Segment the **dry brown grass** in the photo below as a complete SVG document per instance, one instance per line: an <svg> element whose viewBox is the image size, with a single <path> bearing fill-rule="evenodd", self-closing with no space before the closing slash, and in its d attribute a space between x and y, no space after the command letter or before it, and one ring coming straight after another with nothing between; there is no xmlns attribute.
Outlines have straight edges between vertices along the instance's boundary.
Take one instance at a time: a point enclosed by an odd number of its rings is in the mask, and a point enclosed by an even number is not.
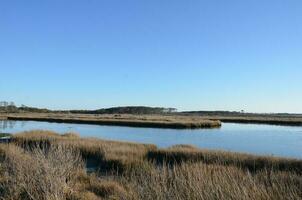
<svg viewBox="0 0 302 200"><path fill-rule="evenodd" d="M215 165L208 165L201 163L183 163L173 167L165 165L160 167L149 166L148 170L137 170L131 172L124 177L123 183L127 185L131 188L134 199L154 200L152 199L165 200L204 199L204 200L219 199L268 200L297 200L302 199L302 177L295 174L267 171L265 170L253 175L247 171L240 170L235 167Z"/></svg>
<svg viewBox="0 0 302 200"><path fill-rule="evenodd" d="M4 199L26 199L53 200L64 199L67 191L72 190L75 180L76 175L83 170L83 163L79 153L71 149L67 149L61 146L53 146L48 149L41 149L37 148L32 150L31 152L27 152L23 149L14 145L1 145L0 148L4 160L1 166L1 197Z"/></svg>
<svg viewBox="0 0 302 200"><path fill-rule="evenodd" d="M248 116L250 115L242 116L204 116L201 118L205 119L212 120L219 120L223 122L238 123L244 123L263 124L279 125L288 126L302 126L302 117L298 117L292 116L293 117L275 116L270 116L269 114L266 116Z"/></svg>
<svg viewBox="0 0 302 200"><path fill-rule="evenodd" d="M187 145L178 145L167 149L155 149L148 151L147 156L148 160L155 162L159 164L164 163L168 163L172 165L179 164L183 162L202 162L206 164L211 164L228 165L235 166L242 169L247 169L251 172L253 172L265 169L269 170L282 171L290 171L302 174L302 161L297 159L282 158L276 157L263 156L259 156L241 153L234 153L222 151L206 150L199 149L193 146Z"/></svg>
<svg viewBox="0 0 302 200"><path fill-rule="evenodd" d="M52 131L42 130L33 130L31 131L26 131L19 133L16 134L15 137L16 138L24 140L37 140L52 139L61 138L62 136Z"/></svg>
<svg viewBox="0 0 302 200"><path fill-rule="evenodd" d="M8 114L6 117L11 120L25 120L42 121L64 123L76 123L89 124L110 125L114 125L136 127L144 127L165 128L184 129L207 128L217 128L221 126L220 120L212 120L204 119L200 117L189 116L163 115L132 115L128 114L122 115L110 115L106 114L102 115L82 114L65 114L43 113L27 113L25 114Z"/></svg>
<svg viewBox="0 0 302 200"><path fill-rule="evenodd" d="M29 199L88 200L111 199L131 199L135 200L156 199L161 200L168 199L205 199L209 200L224 199L246 200L271 199L302 199L302 189L301 160L255 156L251 155L214 151L201 150L189 145L179 145L166 149L158 149L153 145L147 145L132 143L108 141L93 139L81 139L73 134L63 135L45 131L35 131L15 135L12 142L19 147L12 145L0 145L1 183L0 197L4 199ZM77 168L77 163L81 163L82 159L100 170L92 174L87 174L82 167ZM31 189L24 189L25 182ZM30 197L27 193L41 196ZM63 181L60 177L64 177L68 181ZM50 189L45 187L51 183ZM72 176L68 175L67 170ZM25 193L21 191L30 191Z"/></svg>
<svg viewBox="0 0 302 200"><path fill-rule="evenodd" d="M79 150L84 159L87 160L88 168L92 167L96 167L106 171L111 169L121 171L130 166L139 164L144 158L149 150L156 149L156 145L136 144L138 143L122 142L100 140L92 138L88 138L84 139L76 137L66 137L66 135L60 135L54 132L35 130L37 131L25 132L14 135L13 140L15 144L24 148L29 149L39 147L46 147L52 144L57 144L70 147Z"/></svg>
<svg viewBox="0 0 302 200"><path fill-rule="evenodd" d="M77 191L76 196L79 196L79 194L83 194L87 193L87 190L90 194L92 193L97 196L106 199L128 199L130 198L129 194L124 188L121 184L116 181L112 180L108 180L104 178L100 178L96 176L98 175L92 174L83 174L78 178L77 182L78 184L74 187Z"/></svg>
<svg viewBox="0 0 302 200"><path fill-rule="evenodd" d="M75 139L80 138L80 135L77 133L71 132L69 132L62 135L63 136L71 139Z"/></svg>

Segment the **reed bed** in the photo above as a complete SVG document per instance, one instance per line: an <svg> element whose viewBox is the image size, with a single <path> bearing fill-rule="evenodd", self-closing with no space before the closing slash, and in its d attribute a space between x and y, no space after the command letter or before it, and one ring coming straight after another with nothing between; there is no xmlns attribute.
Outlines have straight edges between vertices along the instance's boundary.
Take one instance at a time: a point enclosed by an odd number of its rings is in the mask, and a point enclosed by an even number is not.
<svg viewBox="0 0 302 200"><path fill-rule="evenodd" d="M183 162L202 162L206 164L212 164L236 166L236 167L249 170L250 172L254 172L263 170L288 171L294 172L302 174L302 161L297 159L283 158L268 156L257 156L248 154L240 153L234 153L222 151L209 150L205 150L199 149L195 147L186 145L177 145L167 149L155 149L148 151L147 156L148 160L153 161L159 164L163 163L167 163L171 165L179 164Z"/></svg>
<svg viewBox="0 0 302 200"><path fill-rule="evenodd" d="M162 200L167 199L175 200L190 199L238 199L261 200L290 200L295 199L297 200L302 198L301 188L302 184L301 176L289 173L275 172L264 170L254 175L246 171L230 166L225 166L200 163L192 163L188 162L175 166L164 165L160 167L156 167L152 166L141 168L141 170L132 171L128 175L124 176L124 184L129 186L134 193L134 198L147 200L158 199Z"/></svg>
<svg viewBox="0 0 302 200"><path fill-rule="evenodd" d="M2 164L1 165L1 181L0 185L1 193L0 197L3 199L12 199L16 200L27 199L45 199L49 200L64 199L67 193L72 190L75 180L76 175L84 169L83 166L84 164L78 152L68 148L68 149L62 146L53 146L48 149L35 148L31 152L27 152L23 149L14 145L1 145L0 148Z"/></svg>
<svg viewBox="0 0 302 200"><path fill-rule="evenodd" d="M74 136L75 134L70 135L70 133L66 134L60 135L56 133L48 131L37 130L35 131L25 132L15 135L12 139L13 143L25 149L29 149L39 147L47 147L53 144L67 146L73 148L78 149L83 157L87 162L88 168L98 168L102 170L110 171L110 170L122 172L126 168L133 165L136 165L145 159L146 154L151 150L155 150L156 146L154 145L140 144L128 142L120 142L104 140L100 140L91 138L82 139Z"/></svg>
<svg viewBox="0 0 302 200"><path fill-rule="evenodd" d="M201 150L189 145L179 145L165 149L159 149L155 146L135 143L108 141L89 138L83 139L73 132L62 135L53 132L37 130L14 135L10 145L0 144L0 199L51 200L86 200L109 199L141 200L156 199L161 200L168 199L203 199L207 200L226 199L242 200L287 199L302 199L302 189L301 160L258 156L226 152ZM91 167L96 170L92 173L86 170Z"/></svg>

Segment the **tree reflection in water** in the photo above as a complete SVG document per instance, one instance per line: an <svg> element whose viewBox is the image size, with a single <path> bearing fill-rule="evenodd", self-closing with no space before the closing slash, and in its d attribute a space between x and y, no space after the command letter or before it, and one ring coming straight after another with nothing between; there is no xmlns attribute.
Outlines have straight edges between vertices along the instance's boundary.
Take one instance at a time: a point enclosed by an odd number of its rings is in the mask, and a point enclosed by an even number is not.
<svg viewBox="0 0 302 200"><path fill-rule="evenodd" d="M7 129L13 129L15 126L17 122L15 121L4 120L0 120L0 131L3 131ZM25 124L25 122L21 124L22 128Z"/></svg>

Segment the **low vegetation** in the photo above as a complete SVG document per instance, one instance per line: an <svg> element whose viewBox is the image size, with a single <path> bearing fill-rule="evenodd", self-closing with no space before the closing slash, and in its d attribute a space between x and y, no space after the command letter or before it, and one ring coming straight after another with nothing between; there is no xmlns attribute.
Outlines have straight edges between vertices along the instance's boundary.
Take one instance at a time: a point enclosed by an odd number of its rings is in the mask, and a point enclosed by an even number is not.
<svg viewBox="0 0 302 200"><path fill-rule="evenodd" d="M202 119L216 120L220 120L221 122L242 123L266 124L276 125L291 126L302 126L302 114L298 114L278 113L265 114L253 113L233 112L221 111L195 111L191 112L183 112L178 114L184 116L199 117L197 116L204 118Z"/></svg>
<svg viewBox="0 0 302 200"><path fill-rule="evenodd" d="M263 199L302 199L302 160L256 156L245 154L203 150L187 145L179 145L165 149L159 149L155 146L135 143L107 141L89 138L85 139L81 138L75 133L67 133L63 135L47 131L31 131L14 135L10 144L0 144L0 199L51 200L82 200L115 199L135 200L156 199L162 200L167 199L249 199L254 200Z"/></svg>
<svg viewBox="0 0 302 200"><path fill-rule="evenodd" d="M0 150L2 154L1 177L1 198L6 199L66 199L66 195L72 192L75 184L77 183L76 179L79 173L84 172L84 163L78 151L74 151L73 149L62 146L52 146L48 149L42 148L35 148L28 152L21 148L14 145L1 145Z"/></svg>
<svg viewBox="0 0 302 200"><path fill-rule="evenodd" d="M221 126L220 121L216 120L211 120L203 119L199 117L176 116L162 115L122 115L118 114L110 115L97 115L75 114L67 114L39 113L28 113L26 114L11 114L7 115L7 120L22 120L26 121L30 120L63 123L91 124L106 125L116 125L120 126L141 127L165 128L180 129L186 129L209 128L217 128Z"/></svg>
<svg viewBox="0 0 302 200"><path fill-rule="evenodd" d="M9 137L12 135L8 133L0 133L0 138Z"/></svg>

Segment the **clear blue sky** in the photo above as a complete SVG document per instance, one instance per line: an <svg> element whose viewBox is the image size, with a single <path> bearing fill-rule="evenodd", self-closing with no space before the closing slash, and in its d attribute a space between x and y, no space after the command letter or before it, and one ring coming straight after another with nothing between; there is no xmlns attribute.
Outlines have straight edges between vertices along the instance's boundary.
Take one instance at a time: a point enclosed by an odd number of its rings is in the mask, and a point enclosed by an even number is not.
<svg viewBox="0 0 302 200"><path fill-rule="evenodd" d="M162 106L175 107L181 110L244 110L252 112L302 112L302 0L188 0L81 0L2 0L0 4L0 100L14 101L19 104L57 109L91 109L105 107L131 105Z"/></svg>

